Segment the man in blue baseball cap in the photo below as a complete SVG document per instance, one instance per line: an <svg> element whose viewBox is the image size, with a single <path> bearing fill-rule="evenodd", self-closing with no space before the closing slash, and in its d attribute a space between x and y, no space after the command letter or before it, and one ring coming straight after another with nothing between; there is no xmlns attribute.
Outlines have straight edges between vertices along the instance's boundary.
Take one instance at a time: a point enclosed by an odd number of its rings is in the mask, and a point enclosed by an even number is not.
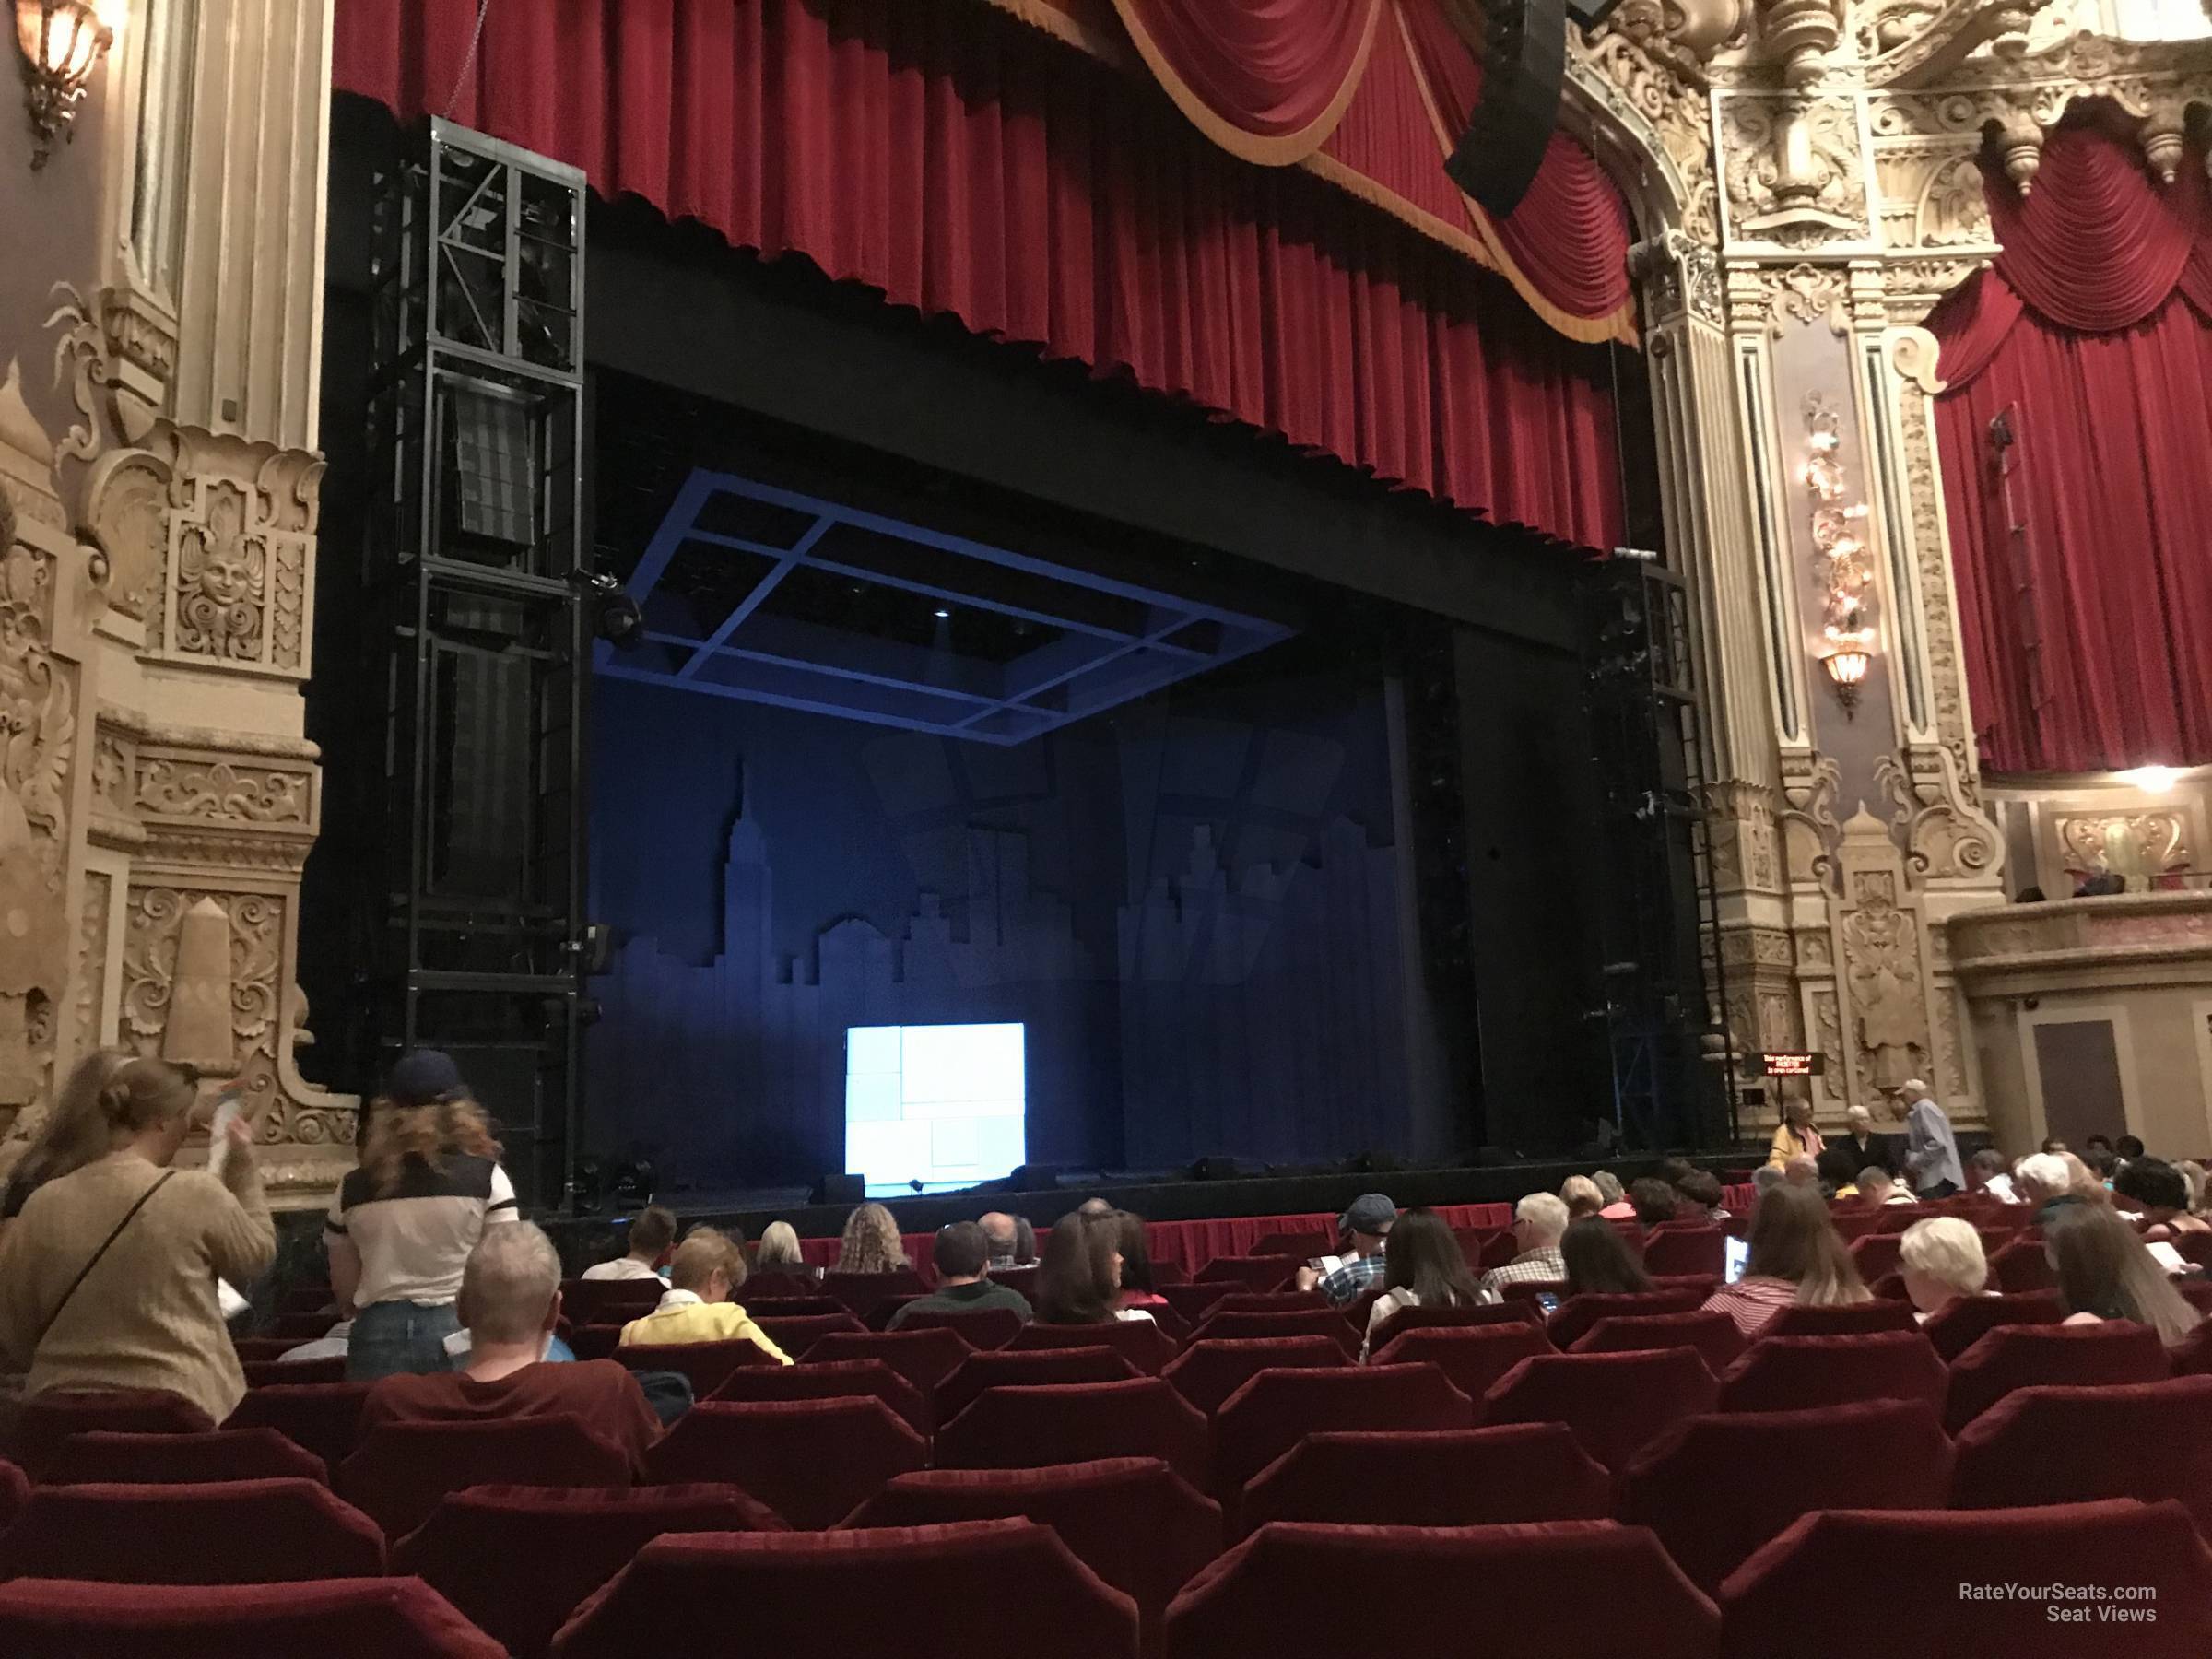
<svg viewBox="0 0 2212 1659"><path fill-rule="evenodd" d="M1358 1196L1339 1218L1339 1234L1346 1241L1344 1253L1325 1275L1312 1263L1300 1268L1296 1281L1300 1289L1319 1288L1333 1305L1343 1306L1357 1299L1364 1290L1382 1284L1385 1270L1386 1238L1397 1217L1396 1206L1387 1195L1371 1193Z"/></svg>

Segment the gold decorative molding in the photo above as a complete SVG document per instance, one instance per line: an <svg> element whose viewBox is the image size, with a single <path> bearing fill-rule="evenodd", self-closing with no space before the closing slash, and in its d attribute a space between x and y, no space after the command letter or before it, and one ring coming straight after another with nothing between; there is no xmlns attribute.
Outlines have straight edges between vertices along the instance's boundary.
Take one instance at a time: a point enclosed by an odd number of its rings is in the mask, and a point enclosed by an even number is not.
<svg viewBox="0 0 2212 1659"><path fill-rule="evenodd" d="M1718 134L1725 171L1728 244L1763 244L1796 250L1835 242L1861 243L1873 238L1856 104L1848 99L1730 92L1716 97Z"/></svg>

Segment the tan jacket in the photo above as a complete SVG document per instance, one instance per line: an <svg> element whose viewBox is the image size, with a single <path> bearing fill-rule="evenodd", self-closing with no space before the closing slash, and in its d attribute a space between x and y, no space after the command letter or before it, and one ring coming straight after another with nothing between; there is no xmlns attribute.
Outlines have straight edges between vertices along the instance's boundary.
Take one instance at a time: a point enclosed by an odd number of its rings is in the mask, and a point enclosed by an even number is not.
<svg viewBox="0 0 2212 1659"><path fill-rule="evenodd" d="M127 1154L108 1157L39 1188L0 1242L0 1368L29 1371L27 1394L59 1388L148 1388L178 1393L221 1423L246 1391L241 1365L218 1308L217 1277L242 1288L267 1271L275 1255L275 1231L252 1159L232 1155L221 1181L202 1171L180 1171L139 1209L40 1339L40 1333L84 1268L134 1202L165 1173L140 1157Z"/></svg>

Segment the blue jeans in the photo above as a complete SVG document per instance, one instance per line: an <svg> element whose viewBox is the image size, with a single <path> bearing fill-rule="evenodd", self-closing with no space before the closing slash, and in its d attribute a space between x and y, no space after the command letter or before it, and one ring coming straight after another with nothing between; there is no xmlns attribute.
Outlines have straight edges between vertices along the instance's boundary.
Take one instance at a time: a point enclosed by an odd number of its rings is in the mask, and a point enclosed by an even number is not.
<svg viewBox="0 0 2212 1659"><path fill-rule="evenodd" d="M450 1369L443 1340L460 1328L453 1305L394 1301L371 1304L356 1314L348 1343L347 1379L350 1382L373 1381L389 1375L438 1373Z"/></svg>

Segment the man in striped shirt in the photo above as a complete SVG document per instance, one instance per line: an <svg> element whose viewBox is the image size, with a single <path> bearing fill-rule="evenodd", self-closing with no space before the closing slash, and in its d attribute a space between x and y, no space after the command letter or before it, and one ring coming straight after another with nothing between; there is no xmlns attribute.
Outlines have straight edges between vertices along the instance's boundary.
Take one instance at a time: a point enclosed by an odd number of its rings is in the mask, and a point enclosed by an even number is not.
<svg viewBox="0 0 2212 1659"><path fill-rule="evenodd" d="M1502 1301L1502 1286L1518 1282L1564 1281L1565 1270L1559 1243L1571 1219L1566 1204L1553 1193L1534 1193L1524 1197L1516 1206L1513 1232L1520 1252L1511 1262L1484 1275L1478 1287L1485 1302Z"/></svg>

